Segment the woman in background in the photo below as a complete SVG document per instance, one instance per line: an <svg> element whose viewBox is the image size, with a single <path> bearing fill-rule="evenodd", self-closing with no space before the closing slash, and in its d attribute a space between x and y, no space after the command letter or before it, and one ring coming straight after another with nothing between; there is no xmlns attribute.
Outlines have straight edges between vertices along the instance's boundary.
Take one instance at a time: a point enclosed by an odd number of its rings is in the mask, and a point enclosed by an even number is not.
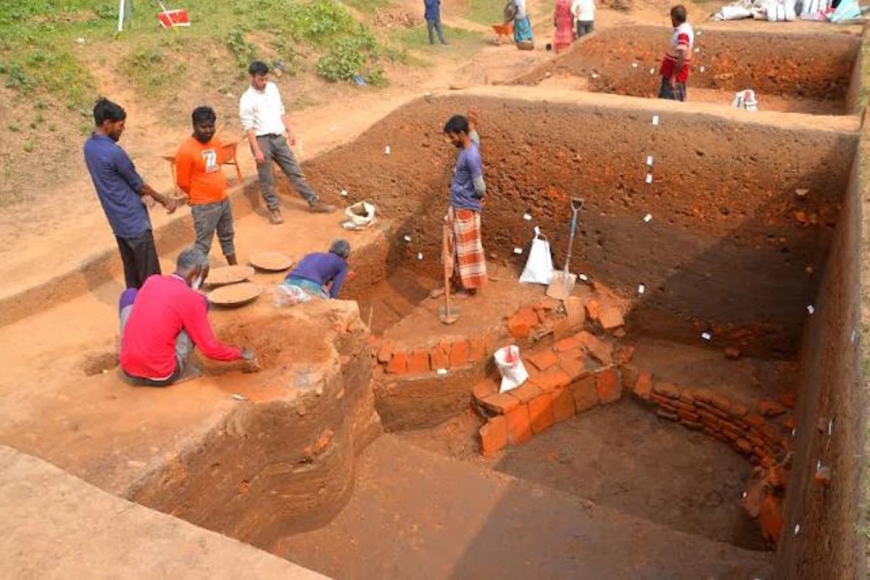
<svg viewBox="0 0 870 580"><path fill-rule="evenodd" d="M553 21L555 29L554 47L556 54L567 48L572 44L574 36L574 16L571 9L571 0L556 0L555 4Z"/></svg>
<svg viewBox="0 0 870 580"><path fill-rule="evenodd" d="M504 10L505 20L505 25L513 21L514 25L514 39L517 46L520 50L534 50L534 42L530 20L527 13L525 0L508 0Z"/></svg>

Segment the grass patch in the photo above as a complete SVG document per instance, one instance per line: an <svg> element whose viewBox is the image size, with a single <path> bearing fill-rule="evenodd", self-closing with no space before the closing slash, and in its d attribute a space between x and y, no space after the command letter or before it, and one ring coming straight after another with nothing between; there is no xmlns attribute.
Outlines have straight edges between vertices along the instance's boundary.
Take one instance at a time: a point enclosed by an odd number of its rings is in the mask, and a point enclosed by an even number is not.
<svg viewBox="0 0 870 580"><path fill-rule="evenodd" d="M482 44L483 34L477 31L444 26L444 36L450 46L442 48L438 43L437 34L435 38L436 46L431 46L429 42L428 30L425 23L411 28L398 31L391 36L392 40L409 50L448 50L452 53L465 48L478 47Z"/></svg>
<svg viewBox="0 0 870 580"><path fill-rule="evenodd" d="M502 22L503 20L504 9L506 2L503 0L469 0L469 4L467 12L467 18L471 21L486 25Z"/></svg>
<svg viewBox="0 0 870 580"><path fill-rule="evenodd" d="M392 0L343 0L344 4L365 13L373 13L380 9L387 8L392 5Z"/></svg>

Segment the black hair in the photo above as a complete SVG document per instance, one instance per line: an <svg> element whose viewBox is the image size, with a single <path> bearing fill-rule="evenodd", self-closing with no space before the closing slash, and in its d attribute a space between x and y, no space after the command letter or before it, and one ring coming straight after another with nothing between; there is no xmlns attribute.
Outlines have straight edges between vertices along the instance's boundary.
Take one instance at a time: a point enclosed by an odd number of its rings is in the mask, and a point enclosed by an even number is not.
<svg viewBox="0 0 870 580"><path fill-rule="evenodd" d="M330 247L329 252L337 255L341 257L346 259L348 257L351 250L350 244L345 240L341 239L337 239L332 242Z"/></svg>
<svg viewBox="0 0 870 580"><path fill-rule="evenodd" d="M460 133L469 134L469 124L467 118L461 115L453 115L444 126L444 133L453 133L458 134Z"/></svg>
<svg viewBox="0 0 870 580"><path fill-rule="evenodd" d="M102 126L105 121L116 122L126 120L126 113L124 109L115 103L105 98L100 98L95 104L93 111L93 115L96 127Z"/></svg>
<svg viewBox="0 0 870 580"><path fill-rule="evenodd" d="M205 106L195 108L192 114L192 121L193 125L197 125L203 122L209 121L214 122L216 121L216 113L211 107Z"/></svg>
<svg viewBox="0 0 870 580"><path fill-rule="evenodd" d="M687 11L684 5L677 5L671 8L670 14L674 21L679 24L685 23L687 19Z"/></svg>
<svg viewBox="0 0 870 580"><path fill-rule="evenodd" d="M261 61L254 61L249 65L248 71L251 76L266 76L269 72L269 68L267 64Z"/></svg>

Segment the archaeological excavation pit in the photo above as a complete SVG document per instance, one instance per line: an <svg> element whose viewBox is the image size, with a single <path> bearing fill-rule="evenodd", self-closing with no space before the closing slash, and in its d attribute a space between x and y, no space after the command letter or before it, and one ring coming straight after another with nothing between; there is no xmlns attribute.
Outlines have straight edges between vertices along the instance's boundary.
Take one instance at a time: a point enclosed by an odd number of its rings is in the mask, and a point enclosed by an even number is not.
<svg viewBox="0 0 870 580"><path fill-rule="evenodd" d="M858 107L858 81L853 82L861 44L860 37L852 33L826 34L776 32L743 32L699 25L692 56L692 67L688 85L689 101L730 105L736 91L755 90L760 110L766 110L828 115L854 114ZM626 26L607 30L593 35L576 44L568 52L520 77L515 84L556 88L561 87L593 92L651 98L657 95L660 79L658 72L663 52L668 45L672 29L647 26Z"/></svg>
<svg viewBox="0 0 870 580"><path fill-rule="evenodd" d="M585 102L543 97L538 89L500 87L414 101L382 120L355 141L305 163L306 174L323 196L376 203L380 222L369 230L347 234L354 248L350 266L359 274L346 288L348 300L275 310L266 295L245 309L212 311L218 336L260 352L264 371L244 376L228 366L206 365L213 383L180 385L156 393L118 388L109 374L89 372L112 361L89 360L81 408L57 400L44 413L64 429L62 445L23 424L3 437L108 491L266 550L334 578L708 578L823 578L832 567L856 578L861 566L853 516L859 501L862 406L859 385L859 272L862 185L857 176L858 121L844 114L820 126L809 115L738 117L658 106L655 101ZM446 118L473 105L480 107L488 193L482 219L491 280L482 301L463 301L460 321L445 328L428 293L438 282L441 227L454 151L440 133ZM516 284L536 226L548 235L557 265L566 257L570 197L585 199L571 269L586 276L571 298L560 304L545 299L543 287ZM511 342L521 347L531 379L513 393L498 395L492 352ZM100 422L119 430L111 442L89 437ZM125 416L123 430L111 417Z"/></svg>

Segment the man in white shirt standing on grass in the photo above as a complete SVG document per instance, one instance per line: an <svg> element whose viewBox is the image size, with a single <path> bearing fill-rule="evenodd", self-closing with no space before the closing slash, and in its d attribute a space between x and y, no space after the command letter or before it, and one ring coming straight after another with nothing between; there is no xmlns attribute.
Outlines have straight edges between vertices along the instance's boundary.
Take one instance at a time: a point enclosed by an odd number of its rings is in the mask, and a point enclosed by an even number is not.
<svg viewBox="0 0 870 580"><path fill-rule="evenodd" d="M269 212L269 217L272 224L283 224L278 198L275 193L274 178L272 172L272 162L277 163L298 193L308 202L310 212L321 213L330 213L335 210L334 206L323 204L307 182L290 146L295 145L295 139L277 86L268 80L269 68L264 62L256 61L249 66L251 85L240 98L240 116L243 129L246 134L257 165L261 193Z"/></svg>
<svg viewBox="0 0 870 580"><path fill-rule="evenodd" d="M571 11L575 18L576 32L576 38L580 38L592 32L594 28L594 23L596 6L594 0L573 0Z"/></svg>

